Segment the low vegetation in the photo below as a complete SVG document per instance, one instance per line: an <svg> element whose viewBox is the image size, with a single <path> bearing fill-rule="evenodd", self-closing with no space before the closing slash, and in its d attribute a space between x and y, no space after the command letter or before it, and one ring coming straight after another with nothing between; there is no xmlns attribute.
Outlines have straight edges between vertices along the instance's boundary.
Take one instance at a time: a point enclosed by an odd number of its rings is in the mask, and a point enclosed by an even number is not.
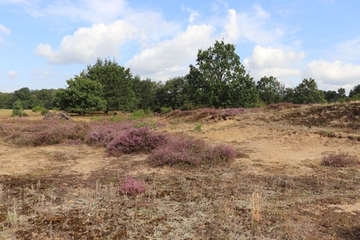
<svg viewBox="0 0 360 240"><path fill-rule="evenodd" d="M343 167L356 165L360 163L357 156L353 155L351 155L348 153L342 152L338 152L340 153L331 153L323 157L321 163L322 165L334 167Z"/></svg>
<svg viewBox="0 0 360 240"><path fill-rule="evenodd" d="M356 103L346 109L341 104L331 112L325 107L321 111L315 106L283 105L279 104L265 109L215 109L211 108L183 111L174 111L159 117L142 117L132 120L130 114L119 121L110 121L110 116L88 117L75 117L71 120L38 120L34 118L2 118L0 126L0 140L2 168L15 169L7 164L26 159L26 165L15 167L27 169L26 173L0 175L0 239L209 239L286 239L355 240L360 236L360 212L356 207L360 198L360 179L357 156L359 144L357 138L333 138L318 134L319 122L327 124L323 119L327 116L333 120L335 110L343 115L344 108L350 117L358 110ZM271 161L265 162L267 151L274 154L268 146L274 141L293 149L301 157L286 164L285 152L275 156ZM297 152L303 143L311 146L318 141L311 154L319 156L323 153L335 146L347 146L346 151L335 152L316 158L305 159L302 152ZM78 164L87 165L89 157L93 160L88 172L82 172ZM37 164L47 160L49 165L30 168L32 163ZM302 118L306 111L313 112L312 120ZM266 153L262 156L254 157L261 149ZM340 128L332 127L332 131L341 132ZM359 133L355 131L350 132L353 137ZM11 162L8 156L16 156ZM98 154L93 158L89 152Z"/></svg>

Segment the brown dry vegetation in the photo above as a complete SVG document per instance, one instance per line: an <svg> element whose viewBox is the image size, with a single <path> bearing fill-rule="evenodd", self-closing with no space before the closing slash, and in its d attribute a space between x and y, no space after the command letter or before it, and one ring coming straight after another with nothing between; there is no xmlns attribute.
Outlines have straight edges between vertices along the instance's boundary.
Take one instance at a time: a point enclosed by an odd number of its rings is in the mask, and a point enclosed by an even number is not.
<svg viewBox="0 0 360 240"><path fill-rule="evenodd" d="M320 106L290 106L274 106L264 109L249 109L236 112L216 111L211 109L185 112L175 112L148 120L166 122L166 126L156 129L174 135L183 133L211 143L227 144L238 150L238 158L231 162L216 165L150 167L146 154L123 155L119 157L109 156L102 146L90 146L83 144L62 144L36 147L16 146L6 141L5 133L0 133L0 239L350 239L360 239L360 164L353 164L342 167L322 166L322 158L341 152L354 158L360 155L359 103ZM149 188L143 195L127 196L119 193L118 182L125 176L132 176L147 183ZM17 118L9 119L9 115L0 113L0 126L11 123L13 132L22 127L23 121ZM27 119L41 119L36 114Z"/></svg>

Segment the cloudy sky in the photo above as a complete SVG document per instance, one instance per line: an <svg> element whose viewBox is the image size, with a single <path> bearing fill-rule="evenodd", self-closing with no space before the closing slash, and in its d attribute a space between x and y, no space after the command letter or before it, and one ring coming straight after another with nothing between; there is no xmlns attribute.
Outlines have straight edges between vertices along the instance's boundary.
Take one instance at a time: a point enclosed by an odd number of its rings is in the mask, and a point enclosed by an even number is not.
<svg viewBox="0 0 360 240"><path fill-rule="evenodd" d="M290 87L294 87L305 78L314 78L321 89L334 90L343 87L348 91L355 85L360 84L360 1L354 0L198 0L130 0L0 0L0 92L11 92L26 86L32 89L66 88L66 81L82 71L89 64L93 64L98 57L115 59L120 65L130 68L133 75L139 75L143 78L150 78L154 81L165 81L173 77L188 74L189 64L195 64L198 49L205 49L214 44L217 39L236 45L236 50L247 70L257 80L264 76L273 76Z"/></svg>

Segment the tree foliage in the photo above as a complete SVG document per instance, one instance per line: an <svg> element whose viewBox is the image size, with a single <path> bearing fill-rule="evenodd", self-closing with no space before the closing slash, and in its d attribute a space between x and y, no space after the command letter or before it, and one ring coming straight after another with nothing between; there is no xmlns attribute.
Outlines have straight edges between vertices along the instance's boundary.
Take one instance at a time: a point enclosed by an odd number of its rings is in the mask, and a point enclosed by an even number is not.
<svg viewBox="0 0 360 240"><path fill-rule="evenodd" d="M22 103L20 100L18 100L13 103L12 112L12 116L21 116L19 117L27 116L27 115L24 110Z"/></svg>
<svg viewBox="0 0 360 240"><path fill-rule="evenodd" d="M294 97L293 102L299 104L320 103L325 103L326 101L322 92L318 89L316 81L314 79L310 78L311 79L304 79L298 86L294 88Z"/></svg>
<svg viewBox="0 0 360 240"><path fill-rule="evenodd" d="M240 58L235 52L235 46L231 44L226 44L222 41L216 41L213 47L210 47L206 50L199 50L197 55L196 66L190 65L190 71L187 76L189 97L190 102L197 106L206 106L219 108L234 107L251 107L257 105L258 95L254 81L246 72L244 67L240 62Z"/></svg>
<svg viewBox="0 0 360 240"><path fill-rule="evenodd" d="M167 81L157 89L156 94L156 105L159 107L170 107L173 109L179 109L185 105L188 101L187 90L188 86L187 83L187 79L184 77L177 77Z"/></svg>
<svg viewBox="0 0 360 240"><path fill-rule="evenodd" d="M57 104L60 109L74 112L78 112L79 114L83 114L87 111L93 111L104 110L106 106L106 101L102 98L103 92L102 86L99 82L79 76L75 76L75 78L67 81L68 87L64 90L59 90L56 95Z"/></svg>
<svg viewBox="0 0 360 240"><path fill-rule="evenodd" d="M114 60L112 61L108 59L101 60L103 59L98 58L95 64L87 66L87 69L81 73L81 77L87 78L98 82L102 85L103 91L103 97L106 101L106 113L110 110L132 111L136 109L138 102L132 87L132 75L130 69L122 67Z"/></svg>
<svg viewBox="0 0 360 240"><path fill-rule="evenodd" d="M360 99L360 84L357 84L359 85L354 86L352 90L350 90L349 95L350 98L356 98Z"/></svg>
<svg viewBox="0 0 360 240"><path fill-rule="evenodd" d="M133 82L132 87L134 92L137 99L137 109L141 109L145 110L150 109L154 109L155 107L156 92L160 85L158 83L154 82L149 79L141 80L140 76L136 76L133 78Z"/></svg>
<svg viewBox="0 0 360 240"><path fill-rule="evenodd" d="M274 77L272 76L268 77L264 76L258 81L256 86L259 92L259 96L261 100L267 104L276 103L282 102L284 97L285 91L285 86Z"/></svg>

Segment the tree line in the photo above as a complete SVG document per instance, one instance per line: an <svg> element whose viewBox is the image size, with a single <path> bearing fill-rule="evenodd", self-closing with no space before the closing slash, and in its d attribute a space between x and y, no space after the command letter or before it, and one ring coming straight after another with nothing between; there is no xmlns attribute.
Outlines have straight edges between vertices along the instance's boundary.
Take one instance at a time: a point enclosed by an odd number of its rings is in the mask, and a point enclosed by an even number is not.
<svg viewBox="0 0 360 240"><path fill-rule="evenodd" d="M53 89L31 90L27 87L19 89L12 93L0 93L0 108L12 108L13 104L20 101L24 109L30 109L39 106L49 109L59 109L83 114L87 112L103 111L107 113L111 111L120 111L129 112L139 109L155 111L160 111L164 108L185 110L203 107L226 108L247 107L255 107L263 105L284 102L290 102L300 104L333 102L360 99L360 84L354 87L346 97L345 88L340 88L336 91L330 91L319 90L316 82L313 78L303 80L299 85L293 88L286 88L285 85L272 76L265 76L256 81L252 78L240 61L240 57L235 52L235 45L227 44L222 41L216 41L214 45L204 50L198 50L196 64L189 67L189 71L187 75L170 79L164 83L151 81L151 79L143 79L139 76L133 76L129 68L122 67L114 60L98 58L95 64L91 65L72 78L67 80L67 87L63 89Z"/></svg>

